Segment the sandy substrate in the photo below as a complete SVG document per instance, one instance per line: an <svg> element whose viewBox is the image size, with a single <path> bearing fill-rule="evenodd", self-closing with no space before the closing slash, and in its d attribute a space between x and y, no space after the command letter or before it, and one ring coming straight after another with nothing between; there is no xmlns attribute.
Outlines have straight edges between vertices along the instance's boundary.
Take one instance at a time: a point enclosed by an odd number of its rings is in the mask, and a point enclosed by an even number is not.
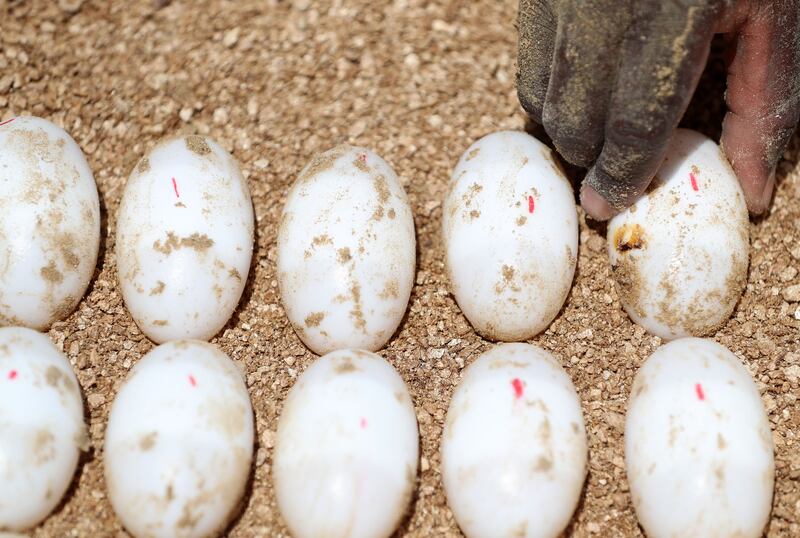
<svg viewBox="0 0 800 538"><path fill-rule="evenodd" d="M420 424L422 455L417 495L401 536L457 536L459 532L442 491L438 447L448 403L464 366L491 346L473 333L448 291L440 238L441 204L449 174L462 151L475 139L497 129L523 129L526 123L514 93L516 1L336 0L163 2L0 0L0 120L25 113L47 118L65 127L83 148L95 173L103 206L103 239L96 277L76 312L49 332L71 360L86 396L92 450L82 459L75 482L61 507L35 532L35 536L124 536L107 499L102 473L104 428L113 396L132 365L152 347L125 311L117 282L114 256L115 216L127 176L138 159L162 137L178 133L208 134L234 153L248 177L257 217L257 242L252 272L241 305L226 329L213 340L245 370L255 412L258 446L245 508L229 531L235 537L284 535L269 477L276 423L284 398L295 379L314 359L292 331L280 305L275 272L276 230L286 190L310 156L344 141L371 147L394 165L408 193L415 216L419 249L417 275L406 322L382 354L394 364L410 387ZM585 224L582 214L578 272L565 309L550 328L532 341L557 354L579 390L590 438L590 469L584 496L571 529L575 536L639 536L625 477L622 436L627 395L636 369L661 342L632 324L622 311L611 278L602 226ZM796 170L800 141L796 136L779 170L777 194L770 215L752 223L752 256L747 290L732 318L715 337L742 358L756 379L770 417L776 449L776 482L769 536L800 536L800 413L797 402L800 371L800 304L787 301L787 287L800 282L800 170ZM717 136L720 126L704 91L688 114L693 125Z"/></svg>

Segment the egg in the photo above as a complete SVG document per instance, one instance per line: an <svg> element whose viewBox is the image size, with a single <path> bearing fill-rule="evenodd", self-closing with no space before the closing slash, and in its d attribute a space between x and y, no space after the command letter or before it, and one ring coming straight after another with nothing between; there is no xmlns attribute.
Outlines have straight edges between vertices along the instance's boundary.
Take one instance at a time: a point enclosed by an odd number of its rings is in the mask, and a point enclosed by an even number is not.
<svg viewBox="0 0 800 538"><path fill-rule="evenodd" d="M416 249L414 222L406 195L395 173L387 162L368 149L343 145L316 156L301 172L287 197L278 234L277 265L282 302L287 315L299 337L311 350L320 355L339 349L356 348L374 351L384 346L396 331L405 313L414 279Z"/></svg>
<svg viewBox="0 0 800 538"><path fill-rule="evenodd" d="M488 135L474 143L462 156L453 172L443 207L443 232L446 268L455 298L460 308L477 332L491 340L518 341L529 339L546 328L561 310L570 289L576 266L578 231L577 212L572 188L548 147L523 132L502 131Z"/></svg>
<svg viewBox="0 0 800 538"><path fill-rule="evenodd" d="M117 269L125 303L138 326L150 339L158 343L179 339L195 339L208 340L221 330L230 318L241 297L250 267L254 238L253 210L249 190L236 161L217 143L205 137L193 135L165 140L138 162L127 183L118 212L116 247Z"/></svg>
<svg viewBox="0 0 800 538"><path fill-rule="evenodd" d="M46 336L30 329L18 327L0 328L0 530L20 531L33 527L45 519L61 501L73 478L78 463L80 451L88 449L88 439L83 417L83 406L79 385L67 359L50 341Z"/></svg>
<svg viewBox="0 0 800 538"><path fill-rule="evenodd" d="M278 424L272 470L277 503L284 520L295 538L337 537L358 538L389 537L397 527L406 511L416 483L419 439L416 418L410 395L402 379L387 361L372 353L358 350L340 350L319 358L299 378L286 399Z"/></svg>
<svg viewBox="0 0 800 538"><path fill-rule="evenodd" d="M148 353L135 365L114 399L108 420L104 448L105 478L111 503L122 524L134 537L169 538L212 536L219 535L239 509L251 467L254 437L253 414L243 375L232 361L215 346L201 341L179 340L160 345Z"/></svg>
<svg viewBox="0 0 800 538"><path fill-rule="evenodd" d="M529 344L501 344L482 354L466 369L449 405L441 443L441 470L447 501L462 531L468 538L505 536L526 537L557 537L566 528L579 501L587 470L587 439L579 398L569 377L550 353Z"/></svg>
<svg viewBox="0 0 800 538"><path fill-rule="evenodd" d="M628 209L613 218L608 227L608 250L614 277L622 304L631 319L651 333L668 340L686 336L700 336L713 333L729 318L746 285L749 254L749 221L744 196L736 176L719 148L713 141L694 131L679 129L670 144L666 157L647 194Z"/></svg>
<svg viewBox="0 0 800 538"><path fill-rule="evenodd" d="M67 317L75 308L87 289L96 266L100 239L100 211L96 184L91 170L80 148L64 130L46 120L34 117L18 117L0 124L0 250L3 254L0 264L0 326L23 326L39 330L47 330L51 324Z"/></svg>
<svg viewBox="0 0 800 538"><path fill-rule="evenodd" d="M735 536L744 538L761 536L770 514L774 475L773 443L768 418L753 379L738 358L724 347L709 339L686 338L673 341L659 348L642 366L634 379L625 426L625 454L628 480L635 509L642 526L650 537L695 536Z"/></svg>

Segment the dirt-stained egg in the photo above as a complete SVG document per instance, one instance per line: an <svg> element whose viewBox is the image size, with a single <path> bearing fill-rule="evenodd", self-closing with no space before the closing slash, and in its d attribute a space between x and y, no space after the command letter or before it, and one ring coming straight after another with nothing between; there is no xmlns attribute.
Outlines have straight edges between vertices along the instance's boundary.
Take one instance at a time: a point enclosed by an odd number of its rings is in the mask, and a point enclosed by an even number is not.
<svg viewBox="0 0 800 538"><path fill-rule="evenodd" d="M531 338L549 325L561 309L571 286L575 270L578 242L577 212L572 188L549 148L524 132L503 131L488 135L474 143L462 156L453 172L443 209L443 232L447 270L453 293L460 308L476 330L487 338L504 341L519 341Z"/></svg>
<svg viewBox="0 0 800 538"><path fill-rule="evenodd" d="M524 537L556 537L566 528L578 503L587 471L587 439L579 398L569 377L551 353L529 344L501 344L482 354L466 369L449 406L441 442L442 476L448 503L462 531L468 538L505 536Z"/></svg>
<svg viewBox="0 0 800 538"><path fill-rule="evenodd" d="M612 219L608 227L608 249L614 277L623 307L633 321L652 333L665 339L712 334L728 320L746 284L749 258L749 219L744 196L735 174L720 149L713 141L694 131L679 129L670 143L666 158L646 195L628 209Z"/></svg>
<svg viewBox="0 0 800 538"><path fill-rule="evenodd" d="M32 527L43 521L59 503L71 482L77 466L80 451L88 449L88 439L83 416L82 400L79 385L67 359L45 335L30 329L18 327L0 328L0 530L21 531Z"/></svg>
<svg viewBox="0 0 800 538"><path fill-rule="evenodd" d="M46 120L34 117L18 117L0 124L0 254L0 326L23 326L39 330L47 330L53 322L64 319L73 311L86 291L96 266L100 237L100 210L96 184L90 168L79 146L64 130Z"/></svg>
<svg viewBox="0 0 800 538"><path fill-rule="evenodd" d="M391 536L406 512L416 483L419 438L416 418L411 398L403 380L387 361L375 354L358 350L340 350L319 358L299 378L287 397L279 421L272 470L278 507L293 536L297 538L336 537L366 538Z"/></svg>
<svg viewBox="0 0 800 538"><path fill-rule="evenodd" d="M396 174L387 162L368 149L343 145L316 156L301 172L287 198L278 235L277 265L283 306L295 330L304 343L317 354L324 354L337 349L354 348L376 351L385 345L395 332L405 313L414 279L416 246L413 217L405 192Z"/></svg>
<svg viewBox="0 0 800 538"><path fill-rule="evenodd" d="M127 530L137 538L177 538L218 536L237 513L250 471L254 437L253 414L243 375L232 361L215 346L201 341L179 340L160 345L151 351L134 366L115 398L109 416L104 448L105 477L110 500L117 515Z"/></svg>
<svg viewBox="0 0 800 538"><path fill-rule="evenodd" d="M724 347L710 339L685 338L673 341L659 348L644 364L635 377L629 402L625 431L625 454L628 480L636 512L642 526L650 537L701 536L760 537L770 515L774 476L773 442L767 414L753 379L739 359Z"/></svg>
<svg viewBox="0 0 800 538"><path fill-rule="evenodd" d="M254 241L253 209L248 187L234 158L215 142L205 137L192 135L165 140L138 162L127 183L118 212L116 251L118 274L126 306L139 327L149 338L158 343L179 339L210 339L226 324L240 300L249 271Z"/></svg>

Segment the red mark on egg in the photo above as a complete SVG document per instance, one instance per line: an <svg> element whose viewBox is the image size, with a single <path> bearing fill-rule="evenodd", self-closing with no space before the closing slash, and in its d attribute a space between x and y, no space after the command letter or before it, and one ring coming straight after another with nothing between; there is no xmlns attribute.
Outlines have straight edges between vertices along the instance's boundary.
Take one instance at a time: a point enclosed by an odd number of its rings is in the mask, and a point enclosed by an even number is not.
<svg viewBox="0 0 800 538"><path fill-rule="evenodd" d="M193 375L189 375L188 378L189 382L193 388L197 386L197 383L195 378Z"/></svg>
<svg viewBox="0 0 800 538"><path fill-rule="evenodd" d="M180 198L179 193L177 183L175 178L173 176L172 181L172 183L176 197Z"/></svg>
<svg viewBox="0 0 800 538"><path fill-rule="evenodd" d="M701 384L697 383L696 385L695 383L695 391L698 399L701 401L705 400L705 395Z"/></svg>
<svg viewBox="0 0 800 538"><path fill-rule="evenodd" d="M368 426L367 419L363 417L360 420L360 425L361 429L364 429Z"/></svg>
<svg viewBox="0 0 800 538"><path fill-rule="evenodd" d="M518 378L514 378L511 382L514 392L516 400L520 398L524 395L524 382Z"/></svg>
<svg viewBox="0 0 800 538"><path fill-rule="evenodd" d="M0 126L3 126L12 122L17 118L13 118L1 123L0 122Z"/></svg>
<svg viewBox="0 0 800 538"><path fill-rule="evenodd" d="M692 187L694 191L699 191L699 189L696 177L695 177L694 173L690 173L690 179Z"/></svg>
<svg viewBox="0 0 800 538"><path fill-rule="evenodd" d="M529 195L528 198L528 209L530 214L534 214L535 204L534 197Z"/></svg>
<svg viewBox="0 0 800 538"><path fill-rule="evenodd" d="M8 379L10 380L14 380L17 377L18 373L16 370L11 370L8 375Z"/></svg>

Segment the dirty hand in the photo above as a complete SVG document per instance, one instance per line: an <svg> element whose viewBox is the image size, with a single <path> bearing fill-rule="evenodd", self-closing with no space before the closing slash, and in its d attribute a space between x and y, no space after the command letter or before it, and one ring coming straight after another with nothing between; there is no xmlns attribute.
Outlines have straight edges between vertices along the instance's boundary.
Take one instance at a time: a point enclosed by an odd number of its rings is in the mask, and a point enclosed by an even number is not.
<svg viewBox="0 0 800 538"><path fill-rule="evenodd" d="M518 93L522 105L531 117L542 124L560 153L568 162L590 168L581 191L582 204L590 215L601 220L630 205L643 193L662 162L669 140L689 102L705 64L714 32L734 35L735 56L728 70L726 101L729 108L723 124L722 146L742 185L750 211L761 214L769 204L774 184L774 170L796 125L800 111L800 0L520 0Z"/></svg>

